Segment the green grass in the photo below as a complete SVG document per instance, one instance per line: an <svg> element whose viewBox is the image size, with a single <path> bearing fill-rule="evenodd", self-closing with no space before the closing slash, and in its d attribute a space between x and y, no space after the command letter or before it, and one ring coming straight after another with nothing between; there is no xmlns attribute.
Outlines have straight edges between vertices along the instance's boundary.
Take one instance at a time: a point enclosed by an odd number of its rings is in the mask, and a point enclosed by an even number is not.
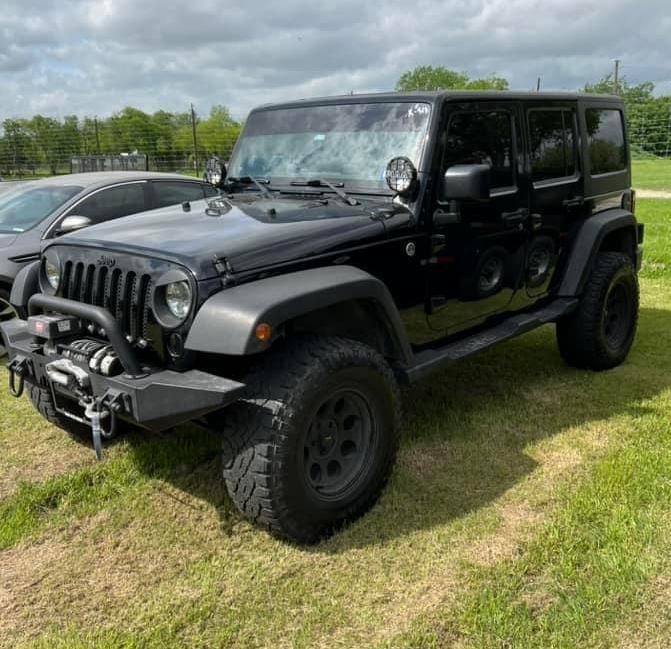
<svg viewBox="0 0 671 649"><path fill-rule="evenodd" d="M671 200L639 199L637 209L638 217L645 225L646 231L644 257L641 277L656 278L667 278L671 280Z"/></svg>
<svg viewBox="0 0 671 649"><path fill-rule="evenodd" d="M637 189L641 189L671 191L671 159L655 159L653 160L634 160L632 164L632 180L633 186Z"/></svg>
<svg viewBox="0 0 671 649"><path fill-rule="evenodd" d="M640 200L639 216L646 224L646 263L641 274L642 304L639 336L627 364L599 375L565 368L556 352L552 327L545 327L453 367L405 392L403 441L397 468L379 504L364 518L312 549L279 542L239 519L218 478L217 437L189 427L161 435L135 434L105 448L105 462L95 464L89 447L42 423L26 402L0 394L0 647L451 647L612 647L622 634L655 647L671 645L671 626L660 624L656 613L671 594L669 542L671 527L671 263L666 213L671 201Z"/></svg>

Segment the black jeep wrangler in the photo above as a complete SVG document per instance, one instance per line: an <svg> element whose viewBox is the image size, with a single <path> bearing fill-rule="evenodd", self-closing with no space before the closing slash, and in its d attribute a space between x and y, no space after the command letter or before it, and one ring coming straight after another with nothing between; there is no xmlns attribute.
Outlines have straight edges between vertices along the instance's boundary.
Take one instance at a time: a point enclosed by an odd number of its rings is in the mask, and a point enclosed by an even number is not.
<svg viewBox="0 0 671 649"><path fill-rule="evenodd" d="M400 413L398 388L448 364L547 323L556 323L559 351L568 364L593 370L610 369L625 360L634 339L639 301L637 271L641 262L643 227L636 222L623 105L617 97L546 93L446 92L337 97L262 107L251 112L227 168L212 171L222 190L220 196L94 227L52 242L15 283L11 301L24 318L1 326L9 353L10 388L17 396L24 388L44 418L70 432L89 426L96 448L126 423L156 431L194 420L220 432L223 442L224 478L233 501L244 515L282 537L311 543L373 505L391 471L398 444Z"/></svg>

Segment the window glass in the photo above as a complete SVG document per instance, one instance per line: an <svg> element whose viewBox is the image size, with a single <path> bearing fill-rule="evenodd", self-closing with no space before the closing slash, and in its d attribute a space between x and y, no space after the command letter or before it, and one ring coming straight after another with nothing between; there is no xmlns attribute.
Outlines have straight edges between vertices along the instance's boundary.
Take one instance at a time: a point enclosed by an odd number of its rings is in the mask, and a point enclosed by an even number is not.
<svg viewBox="0 0 671 649"><path fill-rule="evenodd" d="M576 124L575 113L572 111L563 111L564 130L566 145L566 158L567 162L566 175L571 176L576 173L576 161L577 157L576 144Z"/></svg>
<svg viewBox="0 0 671 649"><path fill-rule="evenodd" d="M626 152L621 111L613 109L598 109L588 108L585 115L586 119L591 174L594 175L622 170L626 168Z"/></svg>
<svg viewBox="0 0 671 649"><path fill-rule="evenodd" d="M64 205L71 198L83 190L80 186L37 186L37 183L18 184L0 198L0 233L21 233L33 227Z"/></svg>
<svg viewBox="0 0 671 649"><path fill-rule="evenodd" d="M250 114L232 157L228 173L230 177L248 176L269 178L273 185L299 180L324 179L376 192L389 192L385 179L385 171L389 161L394 157L407 156L418 166L426 139L432 106L422 102L381 103L305 106L257 111Z"/></svg>
<svg viewBox="0 0 671 649"><path fill-rule="evenodd" d="M146 210L145 204L144 183L133 183L115 187L97 192L72 209L72 213L90 218L93 223L99 223Z"/></svg>
<svg viewBox="0 0 671 649"><path fill-rule="evenodd" d="M572 176L575 171L575 160L573 126L573 116L570 111L552 110L531 110L529 114L529 125L530 153L533 181L537 181Z"/></svg>
<svg viewBox="0 0 671 649"><path fill-rule="evenodd" d="M456 113L452 115L448 127L446 161L445 168L459 164L488 164L491 168L491 188L512 186L514 182L513 177L513 142L511 115L503 111L487 111L485 112L472 112Z"/></svg>
<svg viewBox="0 0 671 649"><path fill-rule="evenodd" d="M179 204L180 203L201 200L205 197L203 185L197 182L161 181L153 183L155 194L156 208Z"/></svg>

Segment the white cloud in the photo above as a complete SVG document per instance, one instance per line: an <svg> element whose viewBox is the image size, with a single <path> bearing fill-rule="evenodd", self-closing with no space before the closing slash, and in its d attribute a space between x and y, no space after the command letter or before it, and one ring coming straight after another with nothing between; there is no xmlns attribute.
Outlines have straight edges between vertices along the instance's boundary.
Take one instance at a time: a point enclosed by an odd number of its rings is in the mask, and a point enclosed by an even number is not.
<svg viewBox="0 0 671 649"><path fill-rule="evenodd" d="M610 71L613 57L623 59L623 71L633 83L653 79L662 91L671 92L671 64L667 45L671 24L667 0L648 0L644 6L632 0L482 0L418 0L411 4L381 0L371 4L356 0L323 0L317 4L292 0L263 0L231 7L217 0L172 4L161 0L67 0L48 4L41 0L4 0L0 21L0 81L4 90L0 118L31 115L36 112L59 116L70 113L106 115L129 104L146 110L186 110L192 101L202 114L216 103L226 104L240 117L256 104L305 96L391 89L401 72L420 64L443 65L475 75L497 74L508 77L513 88L530 89L541 75L545 89L576 89Z"/></svg>

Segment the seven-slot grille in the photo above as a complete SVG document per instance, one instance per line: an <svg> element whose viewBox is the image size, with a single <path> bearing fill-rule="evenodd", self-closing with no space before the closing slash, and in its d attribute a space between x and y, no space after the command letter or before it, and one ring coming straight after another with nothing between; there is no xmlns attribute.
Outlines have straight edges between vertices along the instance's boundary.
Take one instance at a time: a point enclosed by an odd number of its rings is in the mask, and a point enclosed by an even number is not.
<svg viewBox="0 0 671 649"><path fill-rule="evenodd" d="M84 303L103 307L109 310L121 325L125 333L134 340L148 338L147 327L151 305L152 281L149 275L136 273L132 271L126 272L118 268L112 268L79 262L67 261L64 266L61 286L62 296Z"/></svg>

